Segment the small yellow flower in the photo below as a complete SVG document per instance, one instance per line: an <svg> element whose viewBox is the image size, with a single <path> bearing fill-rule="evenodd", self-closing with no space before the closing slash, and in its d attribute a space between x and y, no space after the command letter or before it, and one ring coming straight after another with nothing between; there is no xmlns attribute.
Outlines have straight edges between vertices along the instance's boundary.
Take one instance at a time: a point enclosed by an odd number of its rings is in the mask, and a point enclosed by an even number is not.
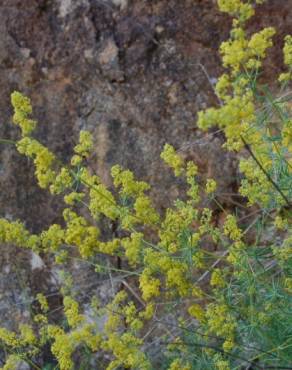
<svg viewBox="0 0 292 370"><path fill-rule="evenodd" d="M215 181L216 180L211 179L207 179L206 186L206 192L207 194L214 193L216 191L217 185Z"/></svg>
<svg viewBox="0 0 292 370"><path fill-rule="evenodd" d="M179 176L183 174L184 164L182 158L176 153L174 147L166 143L161 154L161 158L163 159L165 163L169 165L174 171L175 176Z"/></svg>

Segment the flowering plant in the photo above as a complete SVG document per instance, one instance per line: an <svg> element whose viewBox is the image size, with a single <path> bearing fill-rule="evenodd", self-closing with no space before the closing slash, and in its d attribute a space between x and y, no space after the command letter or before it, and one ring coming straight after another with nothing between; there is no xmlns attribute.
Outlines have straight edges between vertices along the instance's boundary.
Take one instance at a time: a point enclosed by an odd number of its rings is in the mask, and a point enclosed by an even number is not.
<svg viewBox="0 0 292 370"><path fill-rule="evenodd" d="M229 13L234 18L230 39L222 44L220 49L226 73L219 78L215 90L221 105L199 112L197 125L204 130L216 124L225 132L227 149L237 151L240 158L240 170L244 175L239 192L250 204L257 207L256 215L247 226L234 214L223 209L224 222L218 226L211 208L203 207L200 198L205 197L218 203L215 179L207 179L203 193L197 182L198 167L191 161L184 161L170 144L165 145L161 157L177 176L185 180L188 190L161 215L155 208L148 193L150 187L147 183L137 180L132 172L117 165L111 168L113 188L107 188L86 164L95 141L88 131L82 131L69 164L63 165L52 152L32 136L36 123L31 117L32 107L29 99L18 92L13 93L11 99L14 110L13 122L21 129L21 137L16 144L17 151L33 160L39 186L54 195L62 195L65 207L63 214L64 224L54 224L37 235L29 232L22 222L0 219L0 242L50 255L66 271L69 258L77 257L94 267L97 274L114 276L118 282L113 300L103 305L93 294L90 304L95 320L88 321L82 305L74 291L74 281L67 270L63 288L63 321L51 322L48 317L50 306L45 294L38 294L39 311L32 317L32 324L20 325L18 333L0 328L0 340L7 353L4 369L16 369L20 361L26 361L32 368L65 370L81 368L74 359L85 352L90 358L84 368L129 369L217 369L221 370L245 368L266 369L291 368L292 350L292 322L291 318L292 268L291 204L292 128L288 101L282 97L274 98L258 84L257 78L268 48L272 45L274 29L266 28L247 38L245 28L246 21L254 14L254 6L265 1L217 0L220 10ZM289 70L278 78L284 90L292 77L292 38L288 35L285 40L284 60ZM103 218L121 231L109 239L104 238ZM263 233L270 228L281 237L281 243L276 243L273 237L264 242ZM269 122L277 116L278 136L271 132ZM50 347L52 362L44 364L42 354ZM256 231L256 237L251 238L250 231ZM104 325L100 326L100 317L104 318Z"/></svg>

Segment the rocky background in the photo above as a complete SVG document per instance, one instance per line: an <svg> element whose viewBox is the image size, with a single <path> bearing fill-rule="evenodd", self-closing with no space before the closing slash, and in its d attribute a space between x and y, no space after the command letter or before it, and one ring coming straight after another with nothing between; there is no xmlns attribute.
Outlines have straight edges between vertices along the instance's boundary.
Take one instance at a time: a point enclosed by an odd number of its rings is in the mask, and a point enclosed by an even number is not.
<svg viewBox="0 0 292 370"><path fill-rule="evenodd" d="M204 135L196 129L196 112L217 103L212 86L222 71L218 47L228 36L231 23L229 18L218 11L215 0L0 0L0 138L18 138L18 131L11 123L10 93L18 89L32 98L34 114L39 123L36 136L65 161L71 156L80 128L92 131L95 139L95 153L91 161L92 168L110 185L109 169L112 165L118 163L134 171L137 177L147 181L154 186L152 195L159 209L163 210L172 198L176 197L181 186L172 176L158 157L165 142L173 144L186 158L195 160L199 165L202 176L217 178L222 204L232 208L232 198L223 194L234 192L237 185L236 158L220 149L224 138L217 131ZM0 171L1 175L0 214L9 219L26 221L27 227L33 232L38 232L55 222L60 222L60 201L37 187L32 163L18 154L13 146L0 144ZM0 325L13 326L17 320L29 316L30 296L42 290L53 293L56 289L56 278L46 262L36 255L16 249L12 246L2 246L0 256ZM266 63L266 73L261 77L270 83L283 68L280 49L283 44L283 35L292 33L292 0L267 0L266 4L258 7L258 12L248 25L251 32L266 26L275 26L278 31L273 48ZM83 268L83 277L80 272L80 284L90 285Z"/></svg>

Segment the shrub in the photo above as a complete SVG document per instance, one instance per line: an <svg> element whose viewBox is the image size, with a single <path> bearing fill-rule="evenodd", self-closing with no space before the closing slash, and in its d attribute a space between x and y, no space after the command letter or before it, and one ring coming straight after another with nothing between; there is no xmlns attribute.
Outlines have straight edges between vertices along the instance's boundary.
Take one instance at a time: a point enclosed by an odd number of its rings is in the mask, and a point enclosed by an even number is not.
<svg viewBox="0 0 292 370"><path fill-rule="evenodd" d="M36 178L40 187L49 190L52 195L62 195L66 206L63 213L64 225L54 224L38 235L31 234L20 221L0 220L0 238L1 242L53 256L66 272L67 260L78 252L82 260L94 266L98 274L113 274L120 281L112 301L102 306L93 295L90 303L96 319L89 322L71 288L74 282L67 279L63 289L63 310L65 321L52 322L48 318L49 305L44 294L36 296L41 309L32 319L32 325L21 325L16 333L0 328L0 339L7 354L5 369L14 369L21 360L27 362L33 368L69 370L76 367L73 356L85 354L88 359L84 368L97 368L97 361L102 358L101 366L107 369L188 369L291 368L292 348L291 294L292 290L291 182L292 124L288 96L285 91L292 76L292 48L291 35L285 38L284 59L289 71L280 75L281 88L279 97L273 97L267 87L259 84L258 79L267 50L272 44L274 29L266 28L248 37L245 28L246 21L254 14L254 5L264 1L218 0L219 9L233 16L233 24L229 40L222 43L220 50L226 72L218 80L215 91L220 105L198 113L198 125L202 130L218 125L226 135L226 149L237 151L240 159L239 168L244 175L239 191L258 211L248 226L242 225L236 214L226 213L223 227L216 226L211 208L202 207L200 201L202 195L196 179L198 170L196 164L191 161L185 162L170 144L165 146L160 158L174 171L175 176L183 178L188 186L187 191L162 215L157 212L148 194L149 184L136 180L133 173L117 165L112 168L113 190L106 187L86 164L95 141L88 132L82 130L69 165L62 164L51 151L32 136L36 123L31 117L32 111L30 100L17 91L12 94L14 113L13 121L21 129L21 137L16 144L17 151L34 161ZM104 217L123 232L111 239L105 239L101 221ZM216 202L216 179L207 179L204 196ZM42 363L42 354L49 348L58 365ZM256 231L256 238L247 237L252 229ZM106 318L102 329L99 323L99 317ZM211 244L218 246L213 252L207 247ZM271 237L264 238L265 233L272 231ZM277 129L271 130L271 125L275 121ZM277 242L273 235L279 235L281 242Z"/></svg>

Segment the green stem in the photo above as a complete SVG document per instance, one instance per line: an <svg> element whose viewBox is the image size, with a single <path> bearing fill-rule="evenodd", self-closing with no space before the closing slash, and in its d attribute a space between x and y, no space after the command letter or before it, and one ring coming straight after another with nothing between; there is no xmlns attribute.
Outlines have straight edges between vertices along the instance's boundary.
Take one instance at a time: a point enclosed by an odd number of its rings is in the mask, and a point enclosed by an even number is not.
<svg viewBox="0 0 292 370"><path fill-rule="evenodd" d="M5 144L9 144L16 145L16 141L15 141L8 139L0 139L0 143Z"/></svg>
<svg viewBox="0 0 292 370"><path fill-rule="evenodd" d="M248 144L243 137L244 136L241 136L241 140L242 140L246 149L257 164L261 170L265 175L270 183L271 183L281 196L289 208L291 206L290 202L278 185L271 177L268 173L263 167L257 158Z"/></svg>

